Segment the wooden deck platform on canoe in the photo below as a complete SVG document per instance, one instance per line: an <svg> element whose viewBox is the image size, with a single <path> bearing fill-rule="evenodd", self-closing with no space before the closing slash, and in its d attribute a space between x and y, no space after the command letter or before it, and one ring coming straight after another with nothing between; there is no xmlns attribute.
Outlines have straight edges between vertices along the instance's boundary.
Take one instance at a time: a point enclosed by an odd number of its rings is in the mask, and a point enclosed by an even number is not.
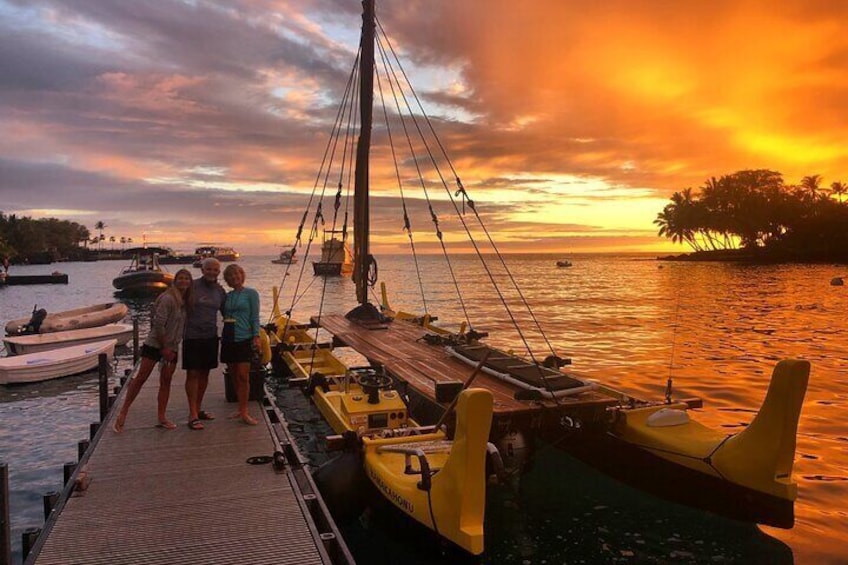
<svg viewBox="0 0 848 565"><path fill-rule="evenodd" d="M184 371L178 369L173 382L168 413L179 428L169 431L156 427L156 398L159 375L151 375L132 407L124 431L119 435L111 429L117 410L113 408L100 427L28 557L27 563L42 564L146 563L151 564L275 563L304 564L354 563L328 513L272 399L251 403L251 411L261 422L253 427L227 418L236 405L225 402L223 372L213 370L203 408L218 416L198 432L187 428L187 405L183 391ZM74 488L83 471L89 484L84 491ZM248 458L267 455L265 464L248 464ZM125 386L115 404L123 402Z"/></svg>
<svg viewBox="0 0 848 565"><path fill-rule="evenodd" d="M420 339L429 332L419 325L399 320L384 324L380 329L371 329L347 319L344 315L322 315L319 325L332 334L339 344L351 347L371 362L383 365L391 376L405 383L436 406L435 387L436 382L465 382L475 369L449 355L443 346L429 345ZM605 418L606 408L617 402L608 396L591 391L555 400L519 400L515 399L516 387L493 376L482 373L476 377L473 386L489 389L494 394L494 416L496 427L502 431L510 425L510 419L513 425L540 427L556 422L563 416L574 416L585 422L597 422ZM420 414L412 414L422 423L430 423Z"/></svg>
<svg viewBox="0 0 848 565"><path fill-rule="evenodd" d="M40 275L8 275L4 277L0 277L0 285L4 284L9 286L24 285L51 284L68 284L69 279L67 274L59 273L54 274Z"/></svg>

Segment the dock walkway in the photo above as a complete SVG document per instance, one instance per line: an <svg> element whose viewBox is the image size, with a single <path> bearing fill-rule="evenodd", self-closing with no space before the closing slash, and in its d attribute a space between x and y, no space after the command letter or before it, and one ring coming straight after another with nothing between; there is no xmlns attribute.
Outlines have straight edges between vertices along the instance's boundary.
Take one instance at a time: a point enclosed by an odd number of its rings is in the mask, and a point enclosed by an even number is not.
<svg viewBox="0 0 848 565"><path fill-rule="evenodd" d="M179 427L171 431L156 427L156 399L159 371L154 371L133 405L122 434L111 430L117 409L110 410L28 558L26 563L49 564L141 563L150 564L276 563L297 565L353 562L312 483L272 399L251 403L251 412L261 421L252 427L228 418L236 405L225 401L223 375L220 369L211 373L203 408L217 415L201 432L187 428L187 404L184 391L184 371L178 370L174 377L168 414ZM83 471L89 483L84 492L70 487ZM278 458L272 463L248 464L249 457L274 455ZM126 386L117 399L116 406L123 401Z"/></svg>

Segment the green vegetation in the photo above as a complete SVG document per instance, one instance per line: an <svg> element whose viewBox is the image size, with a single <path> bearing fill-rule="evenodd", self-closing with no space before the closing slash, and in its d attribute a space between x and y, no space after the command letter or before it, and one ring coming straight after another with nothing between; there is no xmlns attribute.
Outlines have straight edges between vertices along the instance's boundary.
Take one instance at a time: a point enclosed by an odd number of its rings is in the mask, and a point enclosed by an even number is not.
<svg viewBox="0 0 848 565"><path fill-rule="evenodd" d="M90 237L89 229L77 223L53 218L34 219L30 217L19 217L14 214L6 215L0 211L0 256L6 256L16 263L42 263L60 259L83 259L88 253L86 248L80 247L80 243L87 244Z"/></svg>
<svg viewBox="0 0 848 565"><path fill-rule="evenodd" d="M697 191L688 188L674 194L654 222L660 228L658 233L676 243L687 244L696 252L690 258L737 258L786 261L823 260L848 260L848 202L843 202L848 186L841 182L833 182L828 190L821 188L821 175L806 176L798 185L786 185L780 173L765 169L740 171L717 179L711 178Z"/></svg>

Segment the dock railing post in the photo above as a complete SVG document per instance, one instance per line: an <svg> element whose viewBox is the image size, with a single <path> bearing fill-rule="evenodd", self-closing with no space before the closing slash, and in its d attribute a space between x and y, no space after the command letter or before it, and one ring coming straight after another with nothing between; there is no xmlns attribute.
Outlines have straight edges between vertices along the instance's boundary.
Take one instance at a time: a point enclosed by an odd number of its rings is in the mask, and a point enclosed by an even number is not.
<svg viewBox="0 0 848 565"><path fill-rule="evenodd" d="M11 541L10 518L8 467L6 463L0 463L0 565L11 565Z"/></svg>
<svg viewBox="0 0 848 565"><path fill-rule="evenodd" d="M43 495L43 499L44 521L48 520L51 514L59 499L60 495L59 491L49 491Z"/></svg>
<svg viewBox="0 0 848 565"><path fill-rule="evenodd" d="M98 355L99 383L99 397L100 419L101 423L105 418L109 409L108 402L108 359L106 353L102 353Z"/></svg>
<svg viewBox="0 0 848 565"><path fill-rule="evenodd" d="M25 561L36 542L41 532L41 529L32 527L24 530L22 534L22 554L24 561Z"/></svg>
<svg viewBox="0 0 848 565"><path fill-rule="evenodd" d="M133 317L133 365L136 365L139 359L139 324L138 317Z"/></svg>

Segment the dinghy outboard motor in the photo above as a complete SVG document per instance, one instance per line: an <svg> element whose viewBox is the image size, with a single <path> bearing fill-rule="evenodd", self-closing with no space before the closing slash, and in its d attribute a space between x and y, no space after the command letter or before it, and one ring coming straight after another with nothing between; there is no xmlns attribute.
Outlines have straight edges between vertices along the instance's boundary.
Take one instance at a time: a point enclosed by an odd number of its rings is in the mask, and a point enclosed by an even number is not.
<svg viewBox="0 0 848 565"><path fill-rule="evenodd" d="M35 334L39 332L41 326L47 315L47 311L44 309L37 309L34 307L31 319L20 331L21 334Z"/></svg>

